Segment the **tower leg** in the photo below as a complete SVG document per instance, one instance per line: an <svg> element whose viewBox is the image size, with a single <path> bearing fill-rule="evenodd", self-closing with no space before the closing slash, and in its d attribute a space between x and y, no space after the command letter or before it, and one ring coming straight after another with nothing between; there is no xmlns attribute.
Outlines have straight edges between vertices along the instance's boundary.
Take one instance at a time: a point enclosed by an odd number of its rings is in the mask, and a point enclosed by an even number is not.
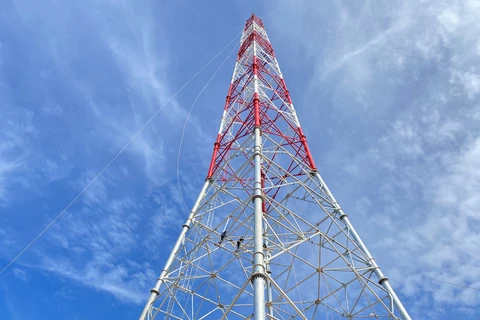
<svg viewBox="0 0 480 320"><path fill-rule="evenodd" d="M268 319L273 319L273 311L272 302L273 298L272 291L272 286L270 277L268 277L266 284L267 295L267 299L266 301L268 305L267 306L267 311ZM266 268L266 273L271 276L270 261L269 263L270 258L270 254L267 250L265 254L266 254L267 260L265 264ZM268 249L269 244L269 240L267 236L264 236L265 238L265 243ZM268 229L267 225L265 225L264 230L265 235L268 233Z"/></svg>
<svg viewBox="0 0 480 320"><path fill-rule="evenodd" d="M252 278L254 289L254 320L264 320L266 316L265 313L265 282L266 278L265 273L264 245L263 226L263 219L262 204L263 200L262 195L261 168L261 143L260 128L256 127L254 130L255 143L254 152L254 173L255 177L254 184L254 196L253 200L254 204L254 262Z"/></svg>
<svg viewBox="0 0 480 320"><path fill-rule="evenodd" d="M185 223L182 227L181 232L167 261L159 276L155 285L150 291L150 295L144 308L139 319L140 320L146 320L150 307L159 294L159 291L164 277L166 276L167 272L174 260L176 255L180 248L185 237L186 233L190 227L193 217L197 211L199 205L205 194L205 193L210 183L207 179L189 215Z"/></svg>
<svg viewBox="0 0 480 320"><path fill-rule="evenodd" d="M368 259L370 263L374 269L375 274L377 275L379 284L383 286L390 296L403 319L404 320L411 320L411 318L393 289L390 284L387 277L383 273L370 253L346 215L343 210L338 204L338 203L318 172L316 172L315 175L320 182L322 187L333 202L333 205L340 215L340 218L346 225L353 238L357 243L359 247Z"/></svg>

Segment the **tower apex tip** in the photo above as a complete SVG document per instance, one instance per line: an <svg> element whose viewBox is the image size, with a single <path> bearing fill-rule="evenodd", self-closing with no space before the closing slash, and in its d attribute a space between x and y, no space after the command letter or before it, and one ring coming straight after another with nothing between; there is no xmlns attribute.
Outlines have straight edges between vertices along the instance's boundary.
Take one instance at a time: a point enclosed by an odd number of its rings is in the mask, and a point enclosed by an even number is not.
<svg viewBox="0 0 480 320"><path fill-rule="evenodd" d="M247 19L246 25L247 25L252 22L255 21L257 22L257 24L263 27L263 23L261 19L252 11L252 13L248 20Z"/></svg>

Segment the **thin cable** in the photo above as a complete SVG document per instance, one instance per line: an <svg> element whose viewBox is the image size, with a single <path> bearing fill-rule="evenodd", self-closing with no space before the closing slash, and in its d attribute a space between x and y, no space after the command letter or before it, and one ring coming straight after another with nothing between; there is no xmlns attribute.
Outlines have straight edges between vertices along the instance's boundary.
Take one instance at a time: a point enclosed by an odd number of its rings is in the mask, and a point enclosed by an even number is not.
<svg viewBox="0 0 480 320"><path fill-rule="evenodd" d="M223 61L198 94L195 99L191 106L186 118L183 128L179 145L179 148L177 154L177 164L176 168L177 182L180 195L184 205L187 211L190 210L186 203L182 190L179 175L180 177L180 164L181 152L186 129L190 116L198 100L202 94L206 89L211 82L230 57L236 48L235 45L228 55Z"/></svg>
<svg viewBox="0 0 480 320"><path fill-rule="evenodd" d="M149 119L137 132L117 154L113 158L85 187L54 219L14 258L0 271L0 275L11 265L27 250L59 219L76 201L109 167L123 152L144 129L158 114L163 108L167 105L192 81L206 68L224 51L235 41L239 34L238 34L222 49L205 65L198 71L182 86L152 115Z"/></svg>

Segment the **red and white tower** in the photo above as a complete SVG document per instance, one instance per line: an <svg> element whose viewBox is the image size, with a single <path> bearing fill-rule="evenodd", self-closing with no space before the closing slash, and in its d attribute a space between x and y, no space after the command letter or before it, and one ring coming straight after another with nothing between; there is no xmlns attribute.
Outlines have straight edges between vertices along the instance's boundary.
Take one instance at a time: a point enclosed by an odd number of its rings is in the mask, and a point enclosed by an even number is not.
<svg viewBox="0 0 480 320"><path fill-rule="evenodd" d="M151 293L140 319L327 319L411 319L384 275L321 177L316 167L263 23L253 14L247 21L241 38L239 50L206 180Z"/></svg>

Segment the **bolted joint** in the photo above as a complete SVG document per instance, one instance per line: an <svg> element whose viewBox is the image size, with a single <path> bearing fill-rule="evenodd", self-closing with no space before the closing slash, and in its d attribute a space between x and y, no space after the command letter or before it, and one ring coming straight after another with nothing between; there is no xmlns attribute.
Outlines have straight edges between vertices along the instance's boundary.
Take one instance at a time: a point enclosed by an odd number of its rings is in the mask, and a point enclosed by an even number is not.
<svg viewBox="0 0 480 320"><path fill-rule="evenodd" d="M345 213L343 211L341 208L338 208L333 211L337 214L340 214L339 219L343 220L345 218L349 216Z"/></svg>
<svg viewBox="0 0 480 320"><path fill-rule="evenodd" d="M383 285L383 282L388 281L388 277L383 276L383 277L378 280L378 283L381 285Z"/></svg>
<svg viewBox="0 0 480 320"><path fill-rule="evenodd" d="M334 215L335 214L339 214L339 219L343 220L344 218L348 217L348 215L344 213L342 209L337 205L337 208L333 210ZM335 204L337 204L336 202Z"/></svg>
<svg viewBox="0 0 480 320"><path fill-rule="evenodd" d="M154 288L153 287L150 291L150 293L154 293L158 296L159 295L159 291Z"/></svg>
<svg viewBox="0 0 480 320"><path fill-rule="evenodd" d="M254 202L256 198L261 198L263 202L264 198L262 194L255 194L257 195L253 195L252 198L252 202Z"/></svg>

